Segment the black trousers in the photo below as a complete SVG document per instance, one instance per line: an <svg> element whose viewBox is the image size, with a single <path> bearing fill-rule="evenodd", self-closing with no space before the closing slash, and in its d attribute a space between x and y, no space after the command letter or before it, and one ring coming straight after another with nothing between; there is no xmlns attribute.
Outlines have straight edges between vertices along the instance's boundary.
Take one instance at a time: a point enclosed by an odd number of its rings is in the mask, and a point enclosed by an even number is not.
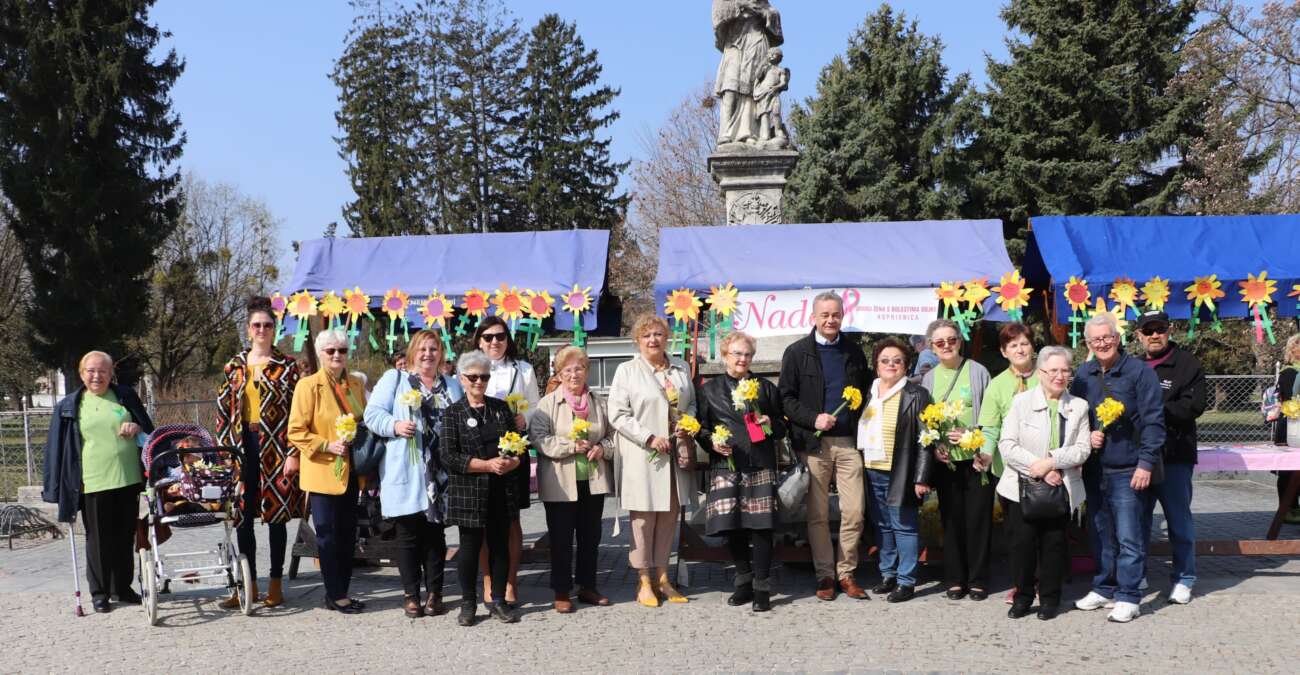
<svg viewBox="0 0 1300 675"><path fill-rule="evenodd" d="M1279 502L1285 497L1287 487L1291 478L1295 471L1278 471L1276 484ZM1295 508L1300 505L1300 493L1296 498L1292 500L1292 503L1287 505L1287 508Z"/></svg>
<svg viewBox="0 0 1300 675"><path fill-rule="evenodd" d="M444 525L430 522L423 512L394 517L398 566L405 596L418 597L423 582L429 594L441 595L443 583L447 548Z"/></svg>
<svg viewBox="0 0 1300 675"><path fill-rule="evenodd" d="M1058 607L1061 599L1062 588L1068 565L1068 546L1066 532L1069 521L1069 516L1043 521L1025 522L1018 502L1011 502L1006 521L1011 537L1010 557L1017 591L1015 602L1023 606L1032 605L1036 580L1041 607Z"/></svg>
<svg viewBox="0 0 1300 675"><path fill-rule="evenodd" d="M485 515L485 527L475 527L459 526L460 547L457 556L457 571L464 604L477 604L478 570L478 553L486 543L488 549L489 571L491 579L492 595L494 599L504 600L509 567L509 547L508 540L511 523L510 510L505 502L506 494L503 481L511 478L494 477L490 482L488 509Z"/></svg>
<svg viewBox="0 0 1300 675"><path fill-rule="evenodd" d="M311 516L316 535L318 555L327 600L338 601L348 597L354 557L357 522L357 508L358 486L354 473L344 493L340 495L329 495L309 493Z"/></svg>
<svg viewBox="0 0 1300 675"><path fill-rule="evenodd" d="M257 579L257 549L254 527L260 515L261 487L260 449L257 431L245 429L242 439L243 458L241 462L241 480L245 486L241 501L241 521L236 531L238 550L248 558L253 577ZM270 578L282 578L287 545L287 529L284 523L268 524L270 551Z"/></svg>
<svg viewBox="0 0 1300 675"><path fill-rule="evenodd" d="M581 479L578 483L578 500L571 502L544 502L549 539L551 544L551 588L557 593L569 594L574 584L574 542L576 534L576 581L580 588L595 589L598 554L605 495L591 495L589 481Z"/></svg>
<svg viewBox="0 0 1300 675"><path fill-rule="evenodd" d="M725 534L727 544L736 566L738 584L745 583L746 577L752 576L754 586L758 590L771 590L768 581L772 565L773 547L773 530L736 529Z"/></svg>
<svg viewBox="0 0 1300 675"><path fill-rule="evenodd" d="M972 461L955 462L955 472L942 463L933 470L938 494L941 519L944 531L943 552L945 580L949 587L961 586L988 589L995 480L991 475L986 486L981 484L981 472L974 470Z"/></svg>
<svg viewBox="0 0 1300 675"><path fill-rule="evenodd" d="M83 522L86 533L86 576L91 597L95 601L108 599L109 594L120 596L133 591L135 553L134 548L136 524L138 517L138 499L143 487L140 483L135 485L82 495Z"/></svg>

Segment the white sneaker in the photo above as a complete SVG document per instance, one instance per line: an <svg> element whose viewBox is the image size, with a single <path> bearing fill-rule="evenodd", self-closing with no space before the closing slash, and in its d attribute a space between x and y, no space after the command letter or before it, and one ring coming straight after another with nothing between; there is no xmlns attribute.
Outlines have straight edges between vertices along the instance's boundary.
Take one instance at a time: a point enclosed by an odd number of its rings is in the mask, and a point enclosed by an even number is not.
<svg viewBox="0 0 1300 675"><path fill-rule="evenodd" d="M1113 600L1108 599L1095 592L1090 591L1087 595L1077 601L1075 605L1077 609L1085 611L1090 611L1103 608L1112 608L1116 606Z"/></svg>
<svg viewBox="0 0 1300 675"><path fill-rule="evenodd" d="M1190 603L1192 595L1192 589L1181 583L1177 583L1169 595L1169 602L1177 604L1186 604Z"/></svg>
<svg viewBox="0 0 1300 675"><path fill-rule="evenodd" d="M1110 622L1125 623L1130 622L1140 614L1139 604L1126 602L1117 602L1107 618Z"/></svg>
<svg viewBox="0 0 1300 675"><path fill-rule="evenodd" d="M1148 590L1149 584L1147 578L1143 577L1138 586L1139 590L1144 592Z"/></svg>

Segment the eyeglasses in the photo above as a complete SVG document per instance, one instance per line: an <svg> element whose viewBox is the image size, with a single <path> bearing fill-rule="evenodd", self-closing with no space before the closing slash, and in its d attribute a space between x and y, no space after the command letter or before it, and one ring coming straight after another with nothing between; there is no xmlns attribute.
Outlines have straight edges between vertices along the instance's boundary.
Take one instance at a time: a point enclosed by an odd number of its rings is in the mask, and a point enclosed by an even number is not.
<svg viewBox="0 0 1300 675"><path fill-rule="evenodd" d="M881 365L891 365L900 366L905 364L906 360L900 357L893 358L882 358L877 362Z"/></svg>
<svg viewBox="0 0 1300 675"><path fill-rule="evenodd" d="M339 348L330 347L320 350L325 354L330 356L339 355L347 355L350 350L346 347L337 347Z"/></svg>
<svg viewBox="0 0 1300 675"><path fill-rule="evenodd" d="M755 353L749 352L742 352L730 351L727 352L728 356L739 359L752 359Z"/></svg>
<svg viewBox="0 0 1300 675"><path fill-rule="evenodd" d="M1087 342L1090 346L1104 346L1116 342L1118 338L1116 335L1107 335L1088 339Z"/></svg>
<svg viewBox="0 0 1300 675"><path fill-rule="evenodd" d="M468 382L475 383L487 383L490 377L490 374L471 374L467 373L462 375Z"/></svg>
<svg viewBox="0 0 1300 675"><path fill-rule="evenodd" d="M256 330L270 330L275 327L275 323L259 322L251 322L249 325L251 329Z"/></svg>
<svg viewBox="0 0 1300 675"><path fill-rule="evenodd" d="M480 340L488 342L507 341L507 334L504 330L500 332L485 333L480 336Z"/></svg>
<svg viewBox="0 0 1300 675"><path fill-rule="evenodd" d="M1054 369L1050 370L1046 369L1039 369L1043 374L1051 378L1069 377L1071 373L1071 369Z"/></svg>
<svg viewBox="0 0 1300 675"><path fill-rule="evenodd" d="M950 338L936 339L931 339L931 344L936 347L943 348L959 345L959 339L955 337Z"/></svg>
<svg viewBox="0 0 1300 675"><path fill-rule="evenodd" d="M1156 325L1154 326L1146 326L1138 331L1145 336L1149 336L1168 333L1169 329L1169 325Z"/></svg>

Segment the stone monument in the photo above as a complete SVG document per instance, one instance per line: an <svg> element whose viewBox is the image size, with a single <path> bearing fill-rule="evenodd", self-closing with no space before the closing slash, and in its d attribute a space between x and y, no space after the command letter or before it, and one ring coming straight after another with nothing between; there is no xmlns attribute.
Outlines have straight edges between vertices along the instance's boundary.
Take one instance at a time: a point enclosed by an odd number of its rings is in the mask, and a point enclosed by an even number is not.
<svg viewBox="0 0 1300 675"><path fill-rule="evenodd" d="M719 132L715 151L708 158L709 171L723 189L728 224L768 224L781 222L783 188L799 153L792 149L782 116L781 95L788 88L789 70L781 65L783 37L779 12L766 0L712 0L712 19L716 47L721 53L715 84L715 94L720 100Z"/></svg>

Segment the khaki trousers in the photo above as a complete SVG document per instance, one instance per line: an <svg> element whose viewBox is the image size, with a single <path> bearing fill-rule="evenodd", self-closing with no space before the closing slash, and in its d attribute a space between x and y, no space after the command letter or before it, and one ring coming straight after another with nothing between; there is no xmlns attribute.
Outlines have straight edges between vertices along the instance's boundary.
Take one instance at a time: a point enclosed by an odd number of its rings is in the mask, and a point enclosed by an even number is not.
<svg viewBox="0 0 1300 675"><path fill-rule="evenodd" d="M863 459L851 437L822 437L820 453L807 455L806 460L811 479L807 497L808 533L817 579L836 579L855 573L859 560L859 542L863 527L864 498ZM840 512L840 527L839 536L840 558L837 564L829 529L829 490L833 478L838 489Z"/></svg>
<svg viewBox="0 0 1300 675"><path fill-rule="evenodd" d="M631 567L638 570L661 569L667 568L680 512L680 506L674 476L670 488L671 497L670 510L661 512L651 511L630 511L630 516L632 540L629 552L629 562Z"/></svg>

